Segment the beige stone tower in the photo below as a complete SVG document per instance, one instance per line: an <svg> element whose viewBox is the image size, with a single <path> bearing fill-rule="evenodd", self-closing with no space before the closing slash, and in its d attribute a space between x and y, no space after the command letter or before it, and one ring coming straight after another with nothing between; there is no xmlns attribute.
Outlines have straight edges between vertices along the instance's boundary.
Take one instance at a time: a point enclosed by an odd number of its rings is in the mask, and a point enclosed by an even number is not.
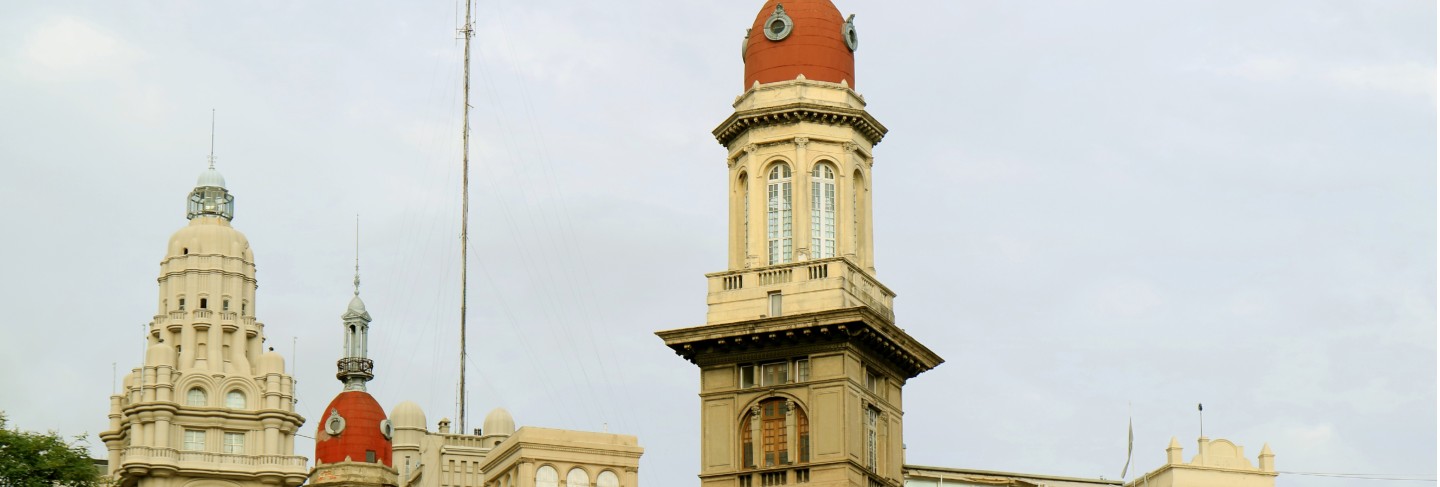
<svg viewBox="0 0 1440 487"><path fill-rule="evenodd" d="M294 454L294 435L304 419L294 411L294 382L279 354L264 347L264 325L256 320L255 258L245 236L231 226L234 201L214 164L201 175L188 201L189 224L171 236L158 280L160 290L156 313L146 332L147 348L144 363L125 377L123 392L111 397L109 430L99 434L109 450L110 473L125 486L159 487L196 485L253 486L295 486L306 480L306 458Z"/></svg>
<svg viewBox="0 0 1440 487"><path fill-rule="evenodd" d="M734 102L735 112L713 132L728 150L729 270L709 275L707 325L657 333L672 349L701 368L701 481L706 486L751 487L805 483L832 486L902 486L902 390L907 380L942 363L942 359L895 325L891 291L876 279L871 234L872 150L887 130L866 111L864 98L854 90L853 53L858 44L852 18L846 21L828 0L770 1L763 7L744 45L747 91Z"/></svg>

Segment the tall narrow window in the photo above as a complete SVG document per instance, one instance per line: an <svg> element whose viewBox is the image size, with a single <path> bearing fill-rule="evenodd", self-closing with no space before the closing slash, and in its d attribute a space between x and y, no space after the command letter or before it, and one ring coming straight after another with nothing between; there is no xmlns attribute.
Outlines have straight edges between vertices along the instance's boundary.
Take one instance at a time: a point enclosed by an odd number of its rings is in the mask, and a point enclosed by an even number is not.
<svg viewBox="0 0 1440 487"><path fill-rule="evenodd" d="M860 205L864 188L864 184L863 177L860 171L856 170L852 177L852 189L851 193L852 199L851 211L852 217L852 251L858 257L861 252L861 236L865 231L862 227L862 217L864 210Z"/></svg>
<svg viewBox="0 0 1440 487"><path fill-rule="evenodd" d="M208 298L201 297L199 303L199 308L202 309L208 309Z"/></svg>
<svg viewBox="0 0 1440 487"><path fill-rule="evenodd" d="M818 258L834 257L836 253L836 200L835 171L829 164L818 164L812 172L811 205L811 253Z"/></svg>
<svg viewBox="0 0 1440 487"><path fill-rule="evenodd" d="M795 376L797 382L804 382L809 380L809 366L808 359L797 359L795 362Z"/></svg>
<svg viewBox="0 0 1440 487"><path fill-rule="evenodd" d="M750 200L750 193L747 173L741 173L738 183L740 188L739 192L742 201L740 210L742 214L740 230L742 234L741 238L742 244L742 248L740 253L741 267L748 267L750 264L747 257L751 254L750 243L749 216Z"/></svg>
<svg viewBox="0 0 1440 487"><path fill-rule="evenodd" d="M229 311L230 309L230 300L228 299L223 299L222 302L222 311Z"/></svg>
<svg viewBox="0 0 1440 487"><path fill-rule="evenodd" d="M205 431L201 430L196 430L186 429L184 432L184 450L195 451L203 451L205 448Z"/></svg>
<svg viewBox="0 0 1440 487"><path fill-rule="evenodd" d="M743 388L755 387L755 367L752 365L743 365L739 367L740 381L740 387Z"/></svg>
<svg viewBox="0 0 1440 487"><path fill-rule="evenodd" d="M178 299L178 307L179 311L185 311L186 309L186 305L185 298L181 297L179 298Z"/></svg>
<svg viewBox="0 0 1440 487"><path fill-rule="evenodd" d="M244 434L236 432L225 432L223 438L222 453L240 454L245 453L244 439Z"/></svg>
<svg viewBox="0 0 1440 487"><path fill-rule="evenodd" d="M779 292L773 292L768 294L770 312L769 316L774 317L781 316L782 310L782 294Z"/></svg>
<svg viewBox="0 0 1440 487"><path fill-rule="evenodd" d="M767 229L768 263L772 265L791 262L793 243L792 239L791 170L789 166L784 164L777 164L771 168L768 178L767 193Z"/></svg>
<svg viewBox="0 0 1440 487"><path fill-rule="evenodd" d="M879 411L872 407L867 407L865 411L865 415L864 419L865 423L866 459L867 461L866 465L870 470L874 471L878 469L877 437L877 427Z"/></svg>

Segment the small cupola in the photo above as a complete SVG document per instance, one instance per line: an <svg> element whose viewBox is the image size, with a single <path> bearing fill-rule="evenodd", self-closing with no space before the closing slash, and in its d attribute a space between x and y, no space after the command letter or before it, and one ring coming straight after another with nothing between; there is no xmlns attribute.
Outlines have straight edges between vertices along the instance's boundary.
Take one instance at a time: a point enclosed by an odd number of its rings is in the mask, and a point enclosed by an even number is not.
<svg viewBox="0 0 1440 487"><path fill-rule="evenodd" d="M187 212L187 219L194 219L198 217L219 217L228 221L233 220L234 198L226 189L224 178L215 168L212 157L210 165L197 179L196 187L192 191L189 196Z"/></svg>

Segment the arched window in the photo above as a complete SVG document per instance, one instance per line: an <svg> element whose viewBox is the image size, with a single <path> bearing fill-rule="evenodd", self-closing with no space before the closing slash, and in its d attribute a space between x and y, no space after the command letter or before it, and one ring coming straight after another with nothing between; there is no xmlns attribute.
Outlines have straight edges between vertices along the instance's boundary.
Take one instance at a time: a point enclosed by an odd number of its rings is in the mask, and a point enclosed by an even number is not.
<svg viewBox="0 0 1440 487"><path fill-rule="evenodd" d="M620 487L620 483L617 475L613 471L607 470L602 472L597 476L596 483L596 487Z"/></svg>
<svg viewBox="0 0 1440 487"><path fill-rule="evenodd" d="M792 402L782 398L773 398L762 401L747 414L741 423L742 464L746 467L770 467L809 461L809 441L808 418L804 412Z"/></svg>
<svg viewBox="0 0 1440 487"><path fill-rule="evenodd" d="M556 469L549 465L543 465L536 470L536 487L558 487L559 479L558 473Z"/></svg>
<svg viewBox="0 0 1440 487"><path fill-rule="evenodd" d="M748 173L742 172L739 177L737 185L739 195L741 202L738 209L741 213L741 226L740 228L742 249L740 253L741 266L749 266L748 257L751 253L750 244L749 218L750 200L750 191L748 177Z"/></svg>
<svg viewBox="0 0 1440 487"><path fill-rule="evenodd" d="M767 193L767 229L768 265L792 262L792 201L791 168L785 164L776 164L771 169L768 176Z"/></svg>
<svg viewBox="0 0 1440 487"><path fill-rule="evenodd" d="M190 406L203 406L207 405L208 399L207 394L201 387L192 387L187 393L187 397L186 404Z"/></svg>
<svg viewBox="0 0 1440 487"><path fill-rule="evenodd" d="M854 173L852 179L852 189L851 193L852 199L851 211L852 215L852 252L863 261L863 256L861 256L861 235L865 233L863 226L864 209L860 205L864 201L862 195L864 191L864 178L861 172L857 169Z"/></svg>
<svg viewBox="0 0 1440 487"><path fill-rule="evenodd" d="M246 406L246 399L244 393L238 390L230 390L226 396L226 407L233 409L244 409Z"/></svg>
<svg viewBox="0 0 1440 487"><path fill-rule="evenodd" d="M818 164L812 172L811 205L811 253L817 258L835 257L836 253L836 177L834 169L828 164Z"/></svg>
<svg viewBox="0 0 1440 487"><path fill-rule="evenodd" d="M568 473L566 479L566 487L590 487L588 474L582 468L577 467L571 469Z"/></svg>

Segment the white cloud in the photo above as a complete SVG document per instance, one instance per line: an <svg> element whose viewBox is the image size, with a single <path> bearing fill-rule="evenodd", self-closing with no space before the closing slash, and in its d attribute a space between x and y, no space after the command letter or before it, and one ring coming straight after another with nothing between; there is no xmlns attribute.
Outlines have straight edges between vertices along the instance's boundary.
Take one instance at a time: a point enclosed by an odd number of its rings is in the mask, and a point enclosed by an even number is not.
<svg viewBox="0 0 1440 487"><path fill-rule="evenodd" d="M26 35L20 54L22 71L34 77L50 79L82 75L91 75L122 70L144 57L144 53L123 40L82 19L70 17L58 17L43 22Z"/></svg>
<svg viewBox="0 0 1440 487"><path fill-rule="evenodd" d="M1436 96L1437 77L1435 68L1414 62L1399 64L1382 64L1341 68L1332 70L1327 73L1327 78L1341 86L1354 89L1386 92L1394 94L1416 96L1427 96L1433 100Z"/></svg>

